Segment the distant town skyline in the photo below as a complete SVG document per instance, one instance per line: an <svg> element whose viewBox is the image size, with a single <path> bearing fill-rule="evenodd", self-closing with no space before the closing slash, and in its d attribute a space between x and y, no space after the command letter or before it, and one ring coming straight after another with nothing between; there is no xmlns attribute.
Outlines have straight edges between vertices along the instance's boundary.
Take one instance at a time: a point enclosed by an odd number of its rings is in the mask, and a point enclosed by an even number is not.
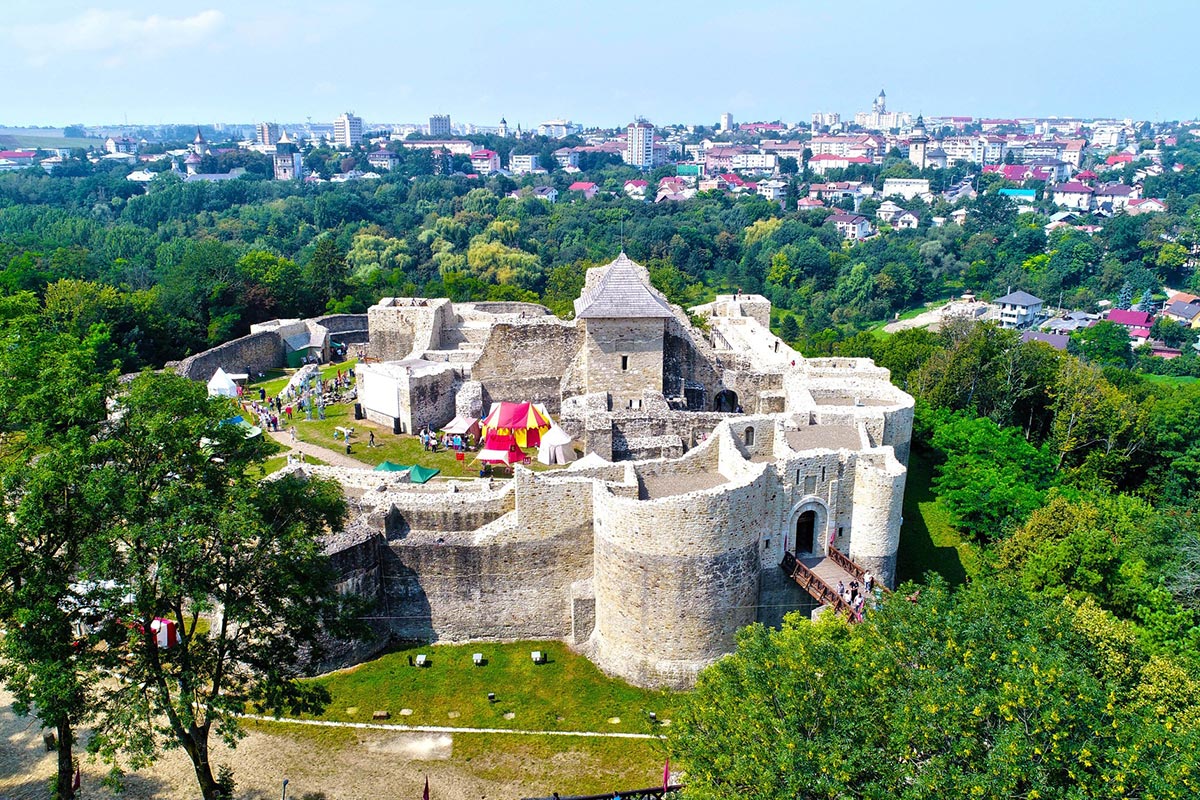
<svg viewBox="0 0 1200 800"><path fill-rule="evenodd" d="M888 91L889 109L927 115L1108 117L1159 120L1196 118L1200 105L1181 83L1144 66L1170 69L1169 53L1188 53L1200 6L1176 0L1148 2L1131 18L1128 4L1099 0L1086 7L1040 4L1035 18L1014 19L1008 3L965 4L934 0L911 9L873 0L853 4L765 2L746 9L733 4L610 2L603 7L537 2L514 2L503 7L467 0L451 7L345 0L334 13L324 4L303 0L267 11L227 0L170 3L130 0L114 11L68 0L10 0L0 38L0 72L7 77L0 125L304 122L330 123L346 110L376 123L424 122L434 113L448 113L455 122L532 127L547 119L566 118L591 126L616 127L642 115L656 123L715 124L726 111L737 121L806 120L816 111L866 111L881 87Z"/></svg>

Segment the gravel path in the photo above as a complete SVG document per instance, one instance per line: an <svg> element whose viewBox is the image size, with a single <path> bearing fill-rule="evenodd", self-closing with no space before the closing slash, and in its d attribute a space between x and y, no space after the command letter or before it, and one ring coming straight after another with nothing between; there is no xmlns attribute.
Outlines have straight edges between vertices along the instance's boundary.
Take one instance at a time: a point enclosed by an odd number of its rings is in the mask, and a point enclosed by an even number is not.
<svg viewBox="0 0 1200 800"><path fill-rule="evenodd" d="M347 456L343 452L297 439L292 441L290 433L286 431L267 432L275 440L294 453L301 453L318 459L332 466L368 470L372 468L363 462ZM366 442L352 442L353 446L366 447Z"/></svg>
<svg viewBox="0 0 1200 800"><path fill-rule="evenodd" d="M345 728L364 730L382 730L429 733L474 733L528 735L644 739L658 739L663 737L657 735L619 732L571 731L546 731L496 728L474 728L443 726L411 726L402 724L345 722L325 720L307 720L291 718L278 718L246 714L242 718L268 722L324 727Z"/></svg>

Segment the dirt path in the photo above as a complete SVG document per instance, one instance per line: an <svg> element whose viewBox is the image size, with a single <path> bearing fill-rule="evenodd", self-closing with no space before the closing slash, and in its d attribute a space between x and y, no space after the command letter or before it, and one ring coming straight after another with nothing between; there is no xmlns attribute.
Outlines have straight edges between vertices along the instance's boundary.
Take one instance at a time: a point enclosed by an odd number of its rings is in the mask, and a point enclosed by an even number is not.
<svg viewBox="0 0 1200 800"><path fill-rule="evenodd" d="M337 450L297 439L293 441L290 432L285 431L267 431L270 436L293 453L301 453L318 459L332 466L369 470L370 466L359 460L352 458ZM367 445L359 441L352 443L363 447Z"/></svg>
<svg viewBox="0 0 1200 800"><path fill-rule="evenodd" d="M649 734L621 732L573 731L544 731L496 728L471 728L444 726L414 726L385 723L364 723L323 720L308 720L289 718L277 718L246 714L242 718L260 721L320 727L345 728L360 730L383 730L428 733L466 733L507 734L531 736L556 736L643 739L656 739L661 737Z"/></svg>

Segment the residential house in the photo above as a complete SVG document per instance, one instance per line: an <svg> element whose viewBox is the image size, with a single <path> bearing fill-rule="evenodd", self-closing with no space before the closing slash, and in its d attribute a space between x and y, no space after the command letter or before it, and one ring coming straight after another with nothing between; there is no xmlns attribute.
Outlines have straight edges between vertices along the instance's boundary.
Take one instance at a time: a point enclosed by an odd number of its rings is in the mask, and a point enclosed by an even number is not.
<svg viewBox="0 0 1200 800"><path fill-rule="evenodd" d="M844 240L854 241L864 239L870 235L871 229L869 220L862 215L841 213L843 214L834 214L826 218L825 223L832 223Z"/></svg>
<svg viewBox="0 0 1200 800"><path fill-rule="evenodd" d="M957 209L950 213L951 223L961 226L965 223L969 213L967 209Z"/></svg>
<svg viewBox="0 0 1200 800"><path fill-rule="evenodd" d="M557 201L558 195L558 190L552 186L538 186L533 188L532 195L537 198L553 204Z"/></svg>
<svg viewBox="0 0 1200 800"><path fill-rule="evenodd" d="M1164 200L1153 198L1144 198L1142 199L1132 199L1127 202L1125 206L1126 213L1130 215L1137 215L1145 213L1162 213L1166 211L1166 205Z"/></svg>
<svg viewBox="0 0 1200 800"><path fill-rule="evenodd" d="M1026 292L1018 290L997 299L995 303L999 308L999 319L1002 328L1025 328L1041 320L1044 301Z"/></svg>
<svg viewBox="0 0 1200 800"><path fill-rule="evenodd" d="M581 181L577 181L568 186L568 191L581 193L585 200L590 200L596 195L598 188L596 184L592 182Z"/></svg>
<svg viewBox="0 0 1200 800"><path fill-rule="evenodd" d="M1051 333L1029 330L1022 333L1021 340L1023 343L1033 341L1037 341L1045 343L1057 350L1066 352L1069 340L1069 336L1062 333Z"/></svg>
<svg viewBox="0 0 1200 800"><path fill-rule="evenodd" d="M1106 316L1107 321L1121 325L1131 332L1140 329L1149 329L1153 323L1153 315L1149 312L1127 309L1112 309Z"/></svg>
<svg viewBox="0 0 1200 800"><path fill-rule="evenodd" d="M885 200L879 207L876 212L876 219L881 222L891 223L894 218L904 211L902 207L890 200Z"/></svg>
<svg viewBox="0 0 1200 800"><path fill-rule="evenodd" d="M1174 320L1191 328L1200 329L1200 300L1186 301L1182 299L1174 299L1165 306L1162 313L1164 317Z"/></svg>
<svg viewBox="0 0 1200 800"><path fill-rule="evenodd" d="M892 226L899 230L914 230L918 228L919 224L919 217L911 211L905 210L892 219Z"/></svg>
<svg viewBox="0 0 1200 800"><path fill-rule="evenodd" d="M137 141L129 137L121 136L123 137L109 137L105 143L105 149L107 153L112 154L122 153L123 154L136 154L138 147Z"/></svg>
<svg viewBox="0 0 1200 800"><path fill-rule="evenodd" d="M644 200L648 189L648 182L643 179L634 179L626 181L623 187L624 192L633 199Z"/></svg>
<svg viewBox="0 0 1200 800"><path fill-rule="evenodd" d="M809 196L828 202L837 202L849 198L858 201L863 198L874 195L873 185L860 181L839 181L824 183L810 183Z"/></svg>
<svg viewBox="0 0 1200 800"><path fill-rule="evenodd" d="M560 168L573 168L578 169L579 165L579 152L574 148L565 147L554 150L554 157Z"/></svg>
<svg viewBox="0 0 1200 800"><path fill-rule="evenodd" d="M367 157L368 162L373 168L381 170L389 171L395 168L399 162L399 156L395 153L386 149L381 149L370 153Z"/></svg>
<svg viewBox="0 0 1200 800"><path fill-rule="evenodd" d="M797 210L800 211L819 209L825 208L825 204L820 200L811 196L800 198L797 202Z"/></svg>
<svg viewBox="0 0 1200 800"><path fill-rule="evenodd" d="M1095 191L1094 200L1097 209L1109 214L1116 213L1126 208L1131 200L1137 199L1138 191L1132 187L1120 183L1104 185Z"/></svg>
<svg viewBox="0 0 1200 800"><path fill-rule="evenodd" d="M479 175L484 176L497 172L500 168L500 163L498 154L494 151L486 149L480 149L472 152L470 157L472 169Z"/></svg>
<svg viewBox="0 0 1200 800"><path fill-rule="evenodd" d="M1086 212L1090 211L1093 207L1094 191L1091 187L1076 181L1072 181L1056 185L1053 190L1053 202L1060 207Z"/></svg>
<svg viewBox="0 0 1200 800"><path fill-rule="evenodd" d="M788 185L787 181L779 180L764 180L757 183L756 192L767 199L773 201L782 201L786 196Z"/></svg>
<svg viewBox="0 0 1200 800"><path fill-rule="evenodd" d="M852 165L868 165L873 163L870 158L863 156L842 156L831 154L819 154L809 159L808 166L814 175L823 175L830 170L839 169L846 169Z"/></svg>
<svg viewBox="0 0 1200 800"><path fill-rule="evenodd" d="M1060 317L1048 321L1040 327L1044 330L1051 333L1067 335L1081 329L1088 327L1099 319L1098 315L1080 311L1072 311Z"/></svg>

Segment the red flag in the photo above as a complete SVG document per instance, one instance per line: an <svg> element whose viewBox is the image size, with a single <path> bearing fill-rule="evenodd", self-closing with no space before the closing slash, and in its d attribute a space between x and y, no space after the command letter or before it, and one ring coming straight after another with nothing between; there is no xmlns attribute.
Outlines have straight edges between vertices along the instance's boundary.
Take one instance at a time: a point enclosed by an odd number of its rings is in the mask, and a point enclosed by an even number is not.
<svg viewBox="0 0 1200 800"><path fill-rule="evenodd" d="M670 772L670 767L669 756L668 756L665 763L663 777L663 788L665 792L668 788L669 784Z"/></svg>
<svg viewBox="0 0 1200 800"><path fill-rule="evenodd" d="M423 795L423 800L429 800L430 795L429 792L429 783L427 775L426 777Z"/></svg>

